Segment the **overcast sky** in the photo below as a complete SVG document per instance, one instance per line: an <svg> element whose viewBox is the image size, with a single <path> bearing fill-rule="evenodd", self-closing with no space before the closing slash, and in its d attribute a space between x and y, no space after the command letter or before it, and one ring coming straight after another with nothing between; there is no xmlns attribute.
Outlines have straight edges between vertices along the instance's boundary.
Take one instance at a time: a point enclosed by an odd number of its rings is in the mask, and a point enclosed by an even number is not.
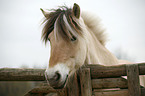
<svg viewBox="0 0 145 96"><path fill-rule="evenodd" d="M69 6L73 6L74 1L75 2L79 4L81 8L81 10L84 10L93 13L98 16L102 19L102 23L106 29L106 33L107 33L110 40L109 40L107 44L107 48L112 52L114 52L121 49L135 59L136 62L143 61L145 61L145 5L145 1L143 0L0 0L0 67L19 67L23 65L30 66L28 67L38 66L43 67L47 65L48 64L50 47L49 42L45 48L45 43L42 43L41 38L41 34L42 26L40 25L42 20L43 16L40 10L40 8L45 8L47 9L56 8L61 5L65 4Z"/></svg>

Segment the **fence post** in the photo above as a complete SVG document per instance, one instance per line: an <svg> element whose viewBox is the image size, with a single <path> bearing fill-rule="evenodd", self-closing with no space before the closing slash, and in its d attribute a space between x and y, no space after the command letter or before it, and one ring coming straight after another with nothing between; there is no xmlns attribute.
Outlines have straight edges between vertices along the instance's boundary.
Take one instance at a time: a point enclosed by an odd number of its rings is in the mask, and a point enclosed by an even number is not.
<svg viewBox="0 0 145 96"><path fill-rule="evenodd" d="M127 66L126 64L127 77L128 81L128 85L129 95L132 96L141 96L141 92L139 78L139 73L138 64L128 64Z"/></svg>
<svg viewBox="0 0 145 96"><path fill-rule="evenodd" d="M83 68L82 70L81 68L80 76L80 80L81 92L81 96L92 96L92 90L91 79L90 72L90 68Z"/></svg>
<svg viewBox="0 0 145 96"><path fill-rule="evenodd" d="M66 87L66 96L80 96L80 90L78 82L78 76L76 71L75 73L71 75L68 79L68 81Z"/></svg>

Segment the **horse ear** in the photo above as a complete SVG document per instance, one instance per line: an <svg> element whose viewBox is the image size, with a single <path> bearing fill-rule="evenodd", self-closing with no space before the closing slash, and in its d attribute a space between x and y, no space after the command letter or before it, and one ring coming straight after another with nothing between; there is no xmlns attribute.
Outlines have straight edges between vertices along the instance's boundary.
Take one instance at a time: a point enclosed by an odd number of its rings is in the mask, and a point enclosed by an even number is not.
<svg viewBox="0 0 145 96"><path fill-rule="evenodd" d="M78 4L74 3L73 9L72 12L73 10L73 15L77 18L79 19L80 15L80 8Z"/></svg>
<svg viewBox="0 0 145 96"><path fill-rule="evenodd" d="M44 11L41 7L40 9L45 17L47 18L47 17L49 13L49 12Z"/></svg>

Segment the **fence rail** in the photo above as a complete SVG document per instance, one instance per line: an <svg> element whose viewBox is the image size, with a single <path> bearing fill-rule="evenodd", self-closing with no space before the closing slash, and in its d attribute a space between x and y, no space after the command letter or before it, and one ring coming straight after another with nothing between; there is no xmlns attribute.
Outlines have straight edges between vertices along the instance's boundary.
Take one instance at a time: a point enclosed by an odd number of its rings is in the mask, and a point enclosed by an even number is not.
<svg viewBox="0 0 145 96"><path fill-rule="evenodd" d="M45 69L33 69L19 68L1 68L0 71L0 81L44 81L45 80L45 76L44 75Z"/></svg>
<svg viewBox="0 0 145 96"><path fill-rule="evenodd" d="M44 93L58 92L59 95L58 96L90 96L108 96L107 94L111 94L109 96L117 96L115 95L112 94L120 94L118 96L145 96L145 88L141 87L139 81L139 75L145 75L145 63L139 63L137 64L131 64L127 65L127 64L111 66L105 66L93 64L89 65L82 66L78 71L69 78L68 79L68 83L66 87L67 88L56 90L55 90L49 86L46 86L35 88L28 92L29 93L25 96L32 96L32 94L41 93L41 94ZM0 81L45 81L45 74L44 76L45 69L27 69L9 68L1 68L0 71ZM127 76L128 79L127 80L121 77L122 76ZM111 89L118 88L115 90L110 90L111 87ZM108 90L103 90L105 89L110 89Z"/></svg>
<svg viewBox="0 0 145 96"><path fill-rule="evenodd" d="M0 81L44 81L45 79L45 74L44 76L45 69L38 69L16 68L0 68ZM109 66L105 66L93 64L89 65L83 66L83 68L88 67L86 68L90 68L91 76L92 80L94 78L101 78L114 77L127 76L126 68L126 64L121 65ZM139 68L139 75L144 75L145 73L145 63L140 63L138 64Z"/></svg>

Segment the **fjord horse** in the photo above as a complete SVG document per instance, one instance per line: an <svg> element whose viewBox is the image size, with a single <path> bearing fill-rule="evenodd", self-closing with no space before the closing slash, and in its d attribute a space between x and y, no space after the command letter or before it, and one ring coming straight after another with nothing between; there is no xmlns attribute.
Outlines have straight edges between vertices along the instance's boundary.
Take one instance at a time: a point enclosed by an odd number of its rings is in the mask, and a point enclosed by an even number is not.
<svg viewBox="0 0 145 96"><path fill-rule="evenodd" d="M66 82L68 76L83 65L84 64L95 64L108 65L112 65L119 64L119 60L110 52L106 49L105 45L106 41L106 37L103 29L100 24L99 19L95 18L91 15L88 14L90 13L84 13L80 11L80 6L75 3L73 6L73 8L69 8L65 6L60 7L57 9L47 10L50 12L44 11L45 10L41 9L45 17L44 24L44 28L42 32L42 38L45 42L46 44L49 40L50 41L51 49L51 53L48 67L46 70L46 77L52 87L57 88L63 88Z"/></svg>

